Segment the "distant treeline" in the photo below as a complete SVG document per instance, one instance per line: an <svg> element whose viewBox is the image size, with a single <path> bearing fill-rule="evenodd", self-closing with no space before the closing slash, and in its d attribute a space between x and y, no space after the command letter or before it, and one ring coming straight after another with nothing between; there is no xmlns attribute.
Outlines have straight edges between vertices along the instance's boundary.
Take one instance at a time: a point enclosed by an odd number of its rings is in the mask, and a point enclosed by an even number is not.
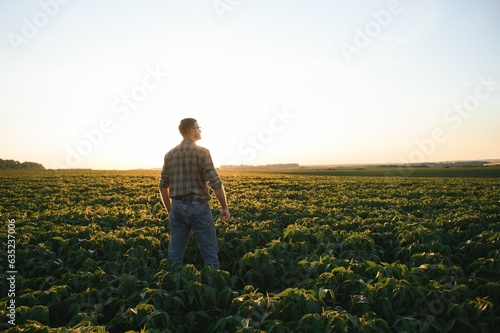
<svg viewBox="0 0 500 333"><path fill-rule="evenodd" d="M32 162L21 162L13 160L8 160L0 159L0 170L5 169L22 169L31 170L35 169L39 170L43 170L45 169L43 165L38 163Z"/></svg>

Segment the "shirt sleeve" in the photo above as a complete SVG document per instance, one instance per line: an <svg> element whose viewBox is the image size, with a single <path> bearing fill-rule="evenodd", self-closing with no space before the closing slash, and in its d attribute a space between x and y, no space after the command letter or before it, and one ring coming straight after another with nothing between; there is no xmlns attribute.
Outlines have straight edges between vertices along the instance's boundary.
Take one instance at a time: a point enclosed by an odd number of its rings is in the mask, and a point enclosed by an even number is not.
<svg viewBox="0 0 500 333"><path fill-rule="evenodd" d="M205 149L205 152L203 162L203 179L204 181L208 181L208 184L214 191L222 186L222 182L215 168L209 151Z"/></svg>
<svg viewBox="0 0 500 333"><path fill-rule="evenodd" d="M160 188L164 188L169 187L170 179L169 181L168 164L168 160L167 158L168 154L166 154L164 160L164 165L163 165L160 177L159 186Z"/></svg>

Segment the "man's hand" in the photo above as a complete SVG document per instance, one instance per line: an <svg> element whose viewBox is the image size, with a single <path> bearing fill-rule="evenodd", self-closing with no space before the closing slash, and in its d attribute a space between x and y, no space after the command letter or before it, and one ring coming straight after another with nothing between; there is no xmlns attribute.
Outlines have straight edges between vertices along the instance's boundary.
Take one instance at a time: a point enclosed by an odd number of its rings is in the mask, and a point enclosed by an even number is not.
<svg viewBox="0 0 500 333"><path fill-rule="evenodd" d="M227 203L225 191L223 185L219 188L214 190L214 192L222 208L221 209L220 216L221 220L226 221L230 218L230 215Z"/></svg>
<svg viewBox="0 0 500 333"><path fill-rule="evenodd" d="M229 220L230 216L229 209L227 208L222 208L220 212L220 216L221 220L225 221Z"/></svg>

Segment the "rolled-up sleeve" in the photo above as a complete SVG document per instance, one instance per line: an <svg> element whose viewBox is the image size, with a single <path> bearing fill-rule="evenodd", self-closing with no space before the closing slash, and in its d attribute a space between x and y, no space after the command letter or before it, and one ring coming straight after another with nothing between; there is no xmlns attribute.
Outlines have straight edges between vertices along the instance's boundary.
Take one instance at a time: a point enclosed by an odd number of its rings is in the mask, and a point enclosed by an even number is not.
<svg viewBox="0 0 500 333"><path fill-rule="evenodd" d="M204 181L208 181L208 184L214 191L222 186L222 182L215 168L209 151L205 149L204 153L203 164L203 175Z"/></svg>
<svg viewBox="0 0 500 333"><path fill-rule="evenodd" d="M160 177L159 186L161 188L165 188L169 187L170 182L169 178L168 165L168 161L167 159L168 155L165 155L164 161L164 165L163 165Z"/></svg>

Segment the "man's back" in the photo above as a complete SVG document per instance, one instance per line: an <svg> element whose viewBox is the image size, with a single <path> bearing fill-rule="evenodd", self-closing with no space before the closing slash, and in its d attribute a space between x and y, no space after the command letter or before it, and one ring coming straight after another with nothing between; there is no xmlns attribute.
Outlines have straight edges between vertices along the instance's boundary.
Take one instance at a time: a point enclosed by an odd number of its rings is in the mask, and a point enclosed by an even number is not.
<svg viewBox="0 0 500 333"><path fill-rule="evenodd" d="M161 176L163 185L169 184L171 198L179 197L192 196L199 199L209 200L210 198L208 187L217 188L222 185L220 178L216 171L211 158L210 152L206 148L198 146L192 140L183 140L180 144L168 152L165 156L164 161L164 165Z"/></svg>

